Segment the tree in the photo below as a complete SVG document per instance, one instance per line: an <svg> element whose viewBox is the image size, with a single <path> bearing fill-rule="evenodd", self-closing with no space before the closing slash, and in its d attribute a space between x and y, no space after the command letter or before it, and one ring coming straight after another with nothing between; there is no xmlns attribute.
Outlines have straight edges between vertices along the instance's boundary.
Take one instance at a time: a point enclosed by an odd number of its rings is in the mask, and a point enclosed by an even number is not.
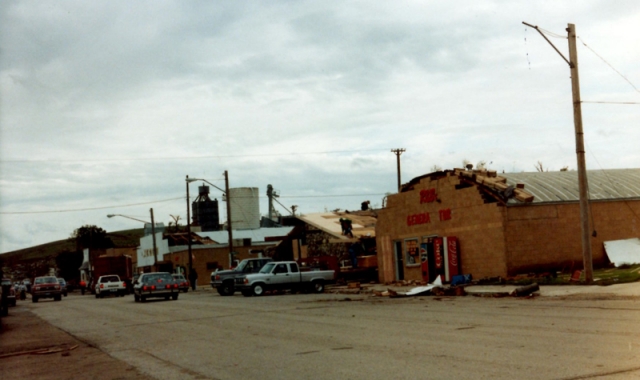
<svg viewBox="0 0 640 380"><path fill-rule="evenodd" d="M538 172L545 172L545 170L542 163L543 162L539 161L534 166ZM546 170L547 172L548 170L548 169Z"/></svg>
<svg viewBox="0 0 640 380"><path fill-rule="evenodd" d="M182 232L183 229L182 226L179 224L180 218L179 214L178 216L170 215L173 220L173 222L169 222L168 225L167 229L167 233L173 233ZM186 231L186 227L185 226L184 231Z"/></svg>
<svg viewBox="0 0 640 380"><path fill-rule="evenodd" d="M76 250L82 250L86 248L101 249L111 248L115 246L113 242L107 235L107 232L101 228L94 225L85 225L73 231L69 239L76 244Z"/></svg>

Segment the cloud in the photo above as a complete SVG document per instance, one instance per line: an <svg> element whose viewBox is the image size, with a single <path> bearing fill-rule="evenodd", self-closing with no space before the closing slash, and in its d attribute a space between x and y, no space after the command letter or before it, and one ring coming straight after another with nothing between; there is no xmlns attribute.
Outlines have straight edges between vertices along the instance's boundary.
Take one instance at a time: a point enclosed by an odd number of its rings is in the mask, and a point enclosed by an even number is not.
<svg viewBox="0 0 640 380"><path fill-rule="evenodd" d="M382 194L396 189L396 157L389 150L402 147L402 181L429 172L434 164L446 169L461 166L463 159L492 161L495 170L531 171L538 159L550 168L576 167L569 67L536 31L521 24L524 20L563 35L567 22L575 22L584 45L579 46L583 100L637 101L638 93L592 51L596 52L636 85L640 84L636 43L640 5L633 1L612 3L603 1L536 3L480 1L454 6L445 2L290 2L71 1L60 3L7 1L0 6L0 252L66 237L82 224L97 224L109 230L140 227L125 218L106 219L107 212L146 216L152 206L158 221L169 222L169 215L186 215L185 188L185 175L209 180L223 187L222 172L228 169L231 187L260 187L262 212L266 212L266 184L272 184L281 191L281 201L306 213L338 208L357 209L364 198L381 205ZM639 162L634 141L639 140L637 106L584 104L583 108L589 168L632 167ZM119 206L115 208L46 214L6 214L18 211L54 211ZM566 53L566 39L551 38L561 51Z"/></svg>

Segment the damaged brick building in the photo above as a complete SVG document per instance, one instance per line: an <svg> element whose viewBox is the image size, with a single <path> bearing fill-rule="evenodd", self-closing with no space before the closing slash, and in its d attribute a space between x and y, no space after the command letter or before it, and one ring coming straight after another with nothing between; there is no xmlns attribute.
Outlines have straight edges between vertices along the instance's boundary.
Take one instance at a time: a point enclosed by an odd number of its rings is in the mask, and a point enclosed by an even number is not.
<svg viewBox="0 0 640 380"><path fill-rule="evenodd" d="M447 260L446 275L470 274L475 278L490 276L507 276L534 271L582 269L582 255L577 171L496 174L496 172L456 169L431 173L415 178L403 186L399 193L388 196L386 207L379 211L376 229L379 275L380 282L399 280L432 280L435 274L446 274L443 265ZM610 170L588 171L592 235L591 244L594 265L599 266L607 263L603 242L608 241L640 237L640 169L616 169Z"/></svg>

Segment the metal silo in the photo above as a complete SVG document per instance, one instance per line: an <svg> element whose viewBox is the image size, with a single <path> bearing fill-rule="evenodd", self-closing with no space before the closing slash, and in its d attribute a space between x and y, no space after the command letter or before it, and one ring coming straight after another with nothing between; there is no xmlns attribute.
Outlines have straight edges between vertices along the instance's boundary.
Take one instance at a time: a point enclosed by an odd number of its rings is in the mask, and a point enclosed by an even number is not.
<svg viewBox="0 0 640 380"><path fill-rule="evenodd" d="M260 219L261 219L259 207L259 189L256 187L242 187L238 188L229 188L230 210L233 230L248 229L256 229L260 228Z"/></svg>
<svg viewBox="0 0 640 380"><path fill-rule="evenodd" d="M219 220L219 213L218 202L216 199L212 200L209 197L209 186L203 186L205 185L199 187L199 195L192 204L192 220L191 222L193 226L200 226L202 231L216 231L220 229Z"/></svg>

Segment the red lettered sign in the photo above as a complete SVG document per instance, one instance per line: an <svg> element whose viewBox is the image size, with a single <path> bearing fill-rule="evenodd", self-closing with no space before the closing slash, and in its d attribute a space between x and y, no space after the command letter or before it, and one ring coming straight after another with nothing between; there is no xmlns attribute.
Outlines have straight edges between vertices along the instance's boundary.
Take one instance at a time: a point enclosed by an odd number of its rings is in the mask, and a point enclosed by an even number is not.
<svg viewBox="0 0 640 380"><path fill-rule="evenodd" d="M436 190L434 188L430 189L420 190L420 204L434 202L437 198L436 194Z"/></svg>
<svg viewBox="0 0 640 380"><path fill-rule="evenodd" d="M442 249L443 239L439 237L435 238L434 238L433 242L434 248L434 259L435 263L434 263L436 268L439 269L443 268L443 264Z"/></svg>
<svg viewBox="0 0 640 380"><path fill-rule="evenodd" d="M448 258L449 272L449 276L451 277L460 273L459 259L458 246L458 241L456 237L447 237Z"/></svg>

